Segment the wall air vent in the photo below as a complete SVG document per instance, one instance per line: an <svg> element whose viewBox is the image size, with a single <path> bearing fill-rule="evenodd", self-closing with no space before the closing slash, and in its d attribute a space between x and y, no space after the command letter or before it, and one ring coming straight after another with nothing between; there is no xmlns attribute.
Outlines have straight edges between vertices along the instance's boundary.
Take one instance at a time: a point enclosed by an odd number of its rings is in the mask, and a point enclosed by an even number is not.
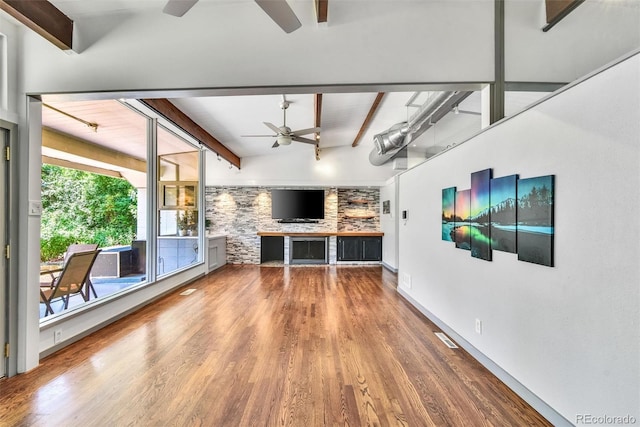
<svg viewBox="0 0 640 427"><path fill-rule="evenodd" d="M448 347L454 349L459 347L448 337L443 333L441 332L435 332L435 335Z"/></svg>

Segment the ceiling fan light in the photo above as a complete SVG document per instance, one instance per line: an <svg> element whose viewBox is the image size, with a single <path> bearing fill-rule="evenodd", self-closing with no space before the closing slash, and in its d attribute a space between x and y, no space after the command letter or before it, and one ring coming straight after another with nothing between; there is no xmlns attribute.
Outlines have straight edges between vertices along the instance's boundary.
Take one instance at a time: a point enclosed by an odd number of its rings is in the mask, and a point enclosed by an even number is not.
<svg viewBox="0 0 640 427"><path fill-rule="evenodd" d="M277 141L279 145L290 145L292 141L291 137L286 135L280 135L279 137L278 135Z"/></svg>

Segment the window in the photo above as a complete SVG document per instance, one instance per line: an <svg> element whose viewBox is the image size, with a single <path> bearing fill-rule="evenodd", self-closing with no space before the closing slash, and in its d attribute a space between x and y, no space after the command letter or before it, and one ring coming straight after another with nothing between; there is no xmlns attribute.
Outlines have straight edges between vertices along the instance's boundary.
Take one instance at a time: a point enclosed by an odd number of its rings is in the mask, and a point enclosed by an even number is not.
<svg viewBox="0 0 640 427"><path fill-rule="evenodd" d="M198 212L199 208L198 192L199 188L199 162L200 152L194 146L163 127L158 127L158 140L158 233L157 252L158 256L157 273L160 276L188 266L199 261L199 240L198 236L199 224Z"/></svg>

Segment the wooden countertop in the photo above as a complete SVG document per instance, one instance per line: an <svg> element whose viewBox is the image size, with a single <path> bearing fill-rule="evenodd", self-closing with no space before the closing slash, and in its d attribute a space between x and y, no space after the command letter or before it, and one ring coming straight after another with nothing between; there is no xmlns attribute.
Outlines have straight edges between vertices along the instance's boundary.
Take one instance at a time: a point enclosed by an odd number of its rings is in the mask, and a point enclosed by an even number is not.
<svg viewBox="0 0 640 427"><path fill-rule="evenodd" d="M259 236L298 236L321 237L330 236L353 237L377 237L385 235L383 232L372 232L368 231L358 232L278 232L264 231L260 231L256 234Z"/></svg>

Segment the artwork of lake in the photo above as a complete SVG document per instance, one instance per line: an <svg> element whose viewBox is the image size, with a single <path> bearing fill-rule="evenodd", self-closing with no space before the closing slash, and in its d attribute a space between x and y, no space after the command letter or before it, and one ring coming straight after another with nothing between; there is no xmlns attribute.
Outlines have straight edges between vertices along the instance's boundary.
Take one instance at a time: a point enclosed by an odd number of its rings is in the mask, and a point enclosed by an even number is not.
<svg viewBox="0 0 640 427"><path fill-rule="evenodd" d="M455 220L454 227L451 234L457 248L468 250L471 250L471 229L469 220L470 218L470 210L471 190L456 191L455 206Z"/></svg>
<svg viewBox="0 0 640 427"><path fill-rule="evenodd" d="M491 180L491 194L490 198L491 210L491 245L493 249L505 252L516 253L517 249L516 242L517 242L516 204L516 185L518 177L517 175L504 176L506 177L495 178Z"/></svg>
<svg viewBox="0 0 640 427"><path fill-rule="evenodd" d="M452 232L455 225L455 207L456 187L442 189L442 240L453 242Z"/></svg>
<svg viewBox="0 0 640 427"><path fill-rule="evenodd" d="M491 169L486 169L471 174L470 207L470 216L469 221L471 245L471 255L476 258L490 261L492 259L491 246L491 227L490 204L490 195Z"/></svg>
<svg viewBox="0 0 640 427"><path fill-rule="evenodd" d="M519 260L553 267L553 241L554 231L553 216L554 194L554 175L517 180L517 251Z"/></svg>
<svg viewBox="0 0 640 427"><path fill-rule="evenodd" d="M553 267L554 213L554 175L520 179L517 174L492 179L492 169L486 169L471 174L471 189L458 191L455 187L443 188L442 193L442 240L455 243L456 248L468 250L474 258L492 261L492 249L517 254L518 260Z"/></svg>

